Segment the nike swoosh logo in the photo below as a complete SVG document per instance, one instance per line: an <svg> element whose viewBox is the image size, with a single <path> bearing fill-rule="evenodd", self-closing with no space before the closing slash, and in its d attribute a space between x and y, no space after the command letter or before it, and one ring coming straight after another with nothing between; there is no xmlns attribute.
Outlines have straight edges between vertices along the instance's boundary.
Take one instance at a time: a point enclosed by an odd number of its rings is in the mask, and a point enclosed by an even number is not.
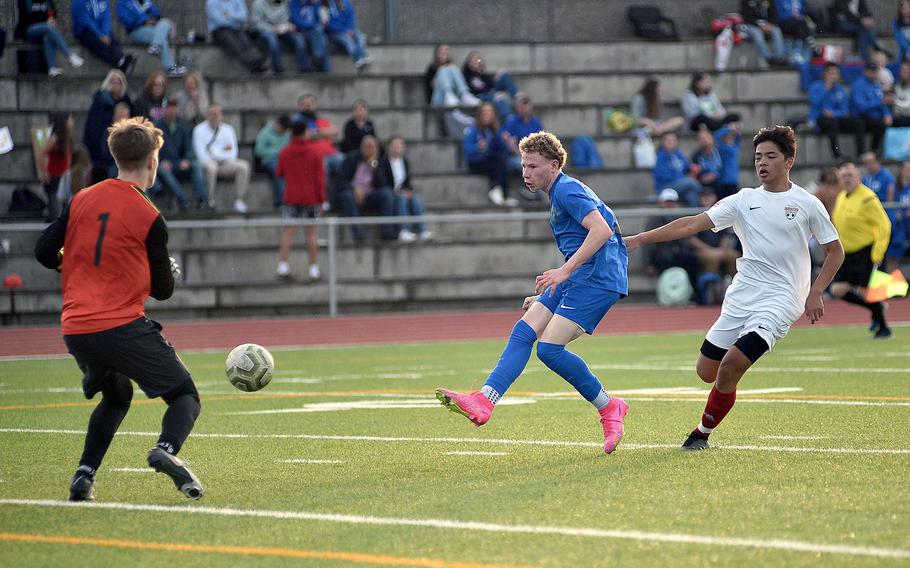
<svg viewBox="0 0 910 568"><path fill-rule="evenodd" d="M750 206L750 211L753 210L761 208L761 206L755 207Z"/></svg>
<svg viewBox="0 0 910 568"><path fill-rule="evenodd" d="M758 325L757 328L762 330L769 331L769 329L763 326Z"/></svg>
<svg viewBox="0 0 910 568"><path fill-rule="evenodd" d="M557 307L560 309L573 310L574 310L577 308L571 307L570 307L563 305L561 305Z"/></svg>

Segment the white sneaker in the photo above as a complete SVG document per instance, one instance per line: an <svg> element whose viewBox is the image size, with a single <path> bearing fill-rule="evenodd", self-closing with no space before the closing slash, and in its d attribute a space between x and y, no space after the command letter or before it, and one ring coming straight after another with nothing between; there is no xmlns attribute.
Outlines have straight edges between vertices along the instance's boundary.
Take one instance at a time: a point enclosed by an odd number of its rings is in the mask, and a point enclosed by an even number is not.
<svg viewBox="0 0 910 568"><path fill-rule="evenodd" d="M55 77L59 76L63 74L63 70L61 68L57 67L50 67L48 71L48 76L51 77Z"/></svg>
<svg viewBox="0 0 910 568"><path fill-rule="evenodd" d="M498 206L502 206L504 203L504 196L503 191L500 186L495 186L488 191L488 197L491 203Z"/></svg>
<svg viewBox="0 0 910 568"><path fill-rule="evenodd" d="M446 91L444 98L444 106L449 107L457 107L460 103L459 99L452 91Z"/></svg>
<svg viewBox="0 0 910 568"><path fill-rule="evenodd" d="M461 104L465 106L475 107L479 106L482 102L479 98L470 93L466 92L461 98Z"/></svg>
<svg viewBox="0 0 910 568"><path fill-rule="evenodd" d="M84 59L74 52L69 55L69 61L72 67L77 68L81 67L84 63Z"/></svg>
<svg viewBox="0 0 910 568"><path fill-rule="evenodd" d="M417 240L417 234L409 230L403 229L399 233L398 240L403 243L411 243Z"/></svg>
<svg viewBox="0 0 910 568"><path fill-rule="evenodd" d="M362 58L358 60L354 64L357 70L361 70L365 67L369 65L373 62L373 57L367 55Z"/></svg>
<svg viewBox="0 0 910 568"><path fill-rule="evenodd" d="M433 232L428 230L424 230L419 233L418 237L420 241L427 241L431 240L434 236Z"/></svg>
<svg viewBox="0 0 910 568"><path fill-rule="evenodd" d="M234 203L233 207L236 212L241 213L245 213L249 210L247 206L243 200L238 198Z"/></svg>
<svg viewBox="0 0 910 568"><path fill-rule="evenodd" d="M503 204L505 207L515 207L519 206L519 202L516 198L510 197L508 197L504 199Z"/></svg>
<svg viewBox="0 0 910 568"><path fill-rule="evenodd" d="M321 273L318 264L312 264L309 268L308 275L311 280L317 280L321 278Z"/></svg>
<svg viewBox="0 0 910 568"><path fill-rule="evenodd" d="M157 45L156 44L152 44L148 46L147 51L148 54L154 56L160 56L161 52L161 48Z"/></svg>

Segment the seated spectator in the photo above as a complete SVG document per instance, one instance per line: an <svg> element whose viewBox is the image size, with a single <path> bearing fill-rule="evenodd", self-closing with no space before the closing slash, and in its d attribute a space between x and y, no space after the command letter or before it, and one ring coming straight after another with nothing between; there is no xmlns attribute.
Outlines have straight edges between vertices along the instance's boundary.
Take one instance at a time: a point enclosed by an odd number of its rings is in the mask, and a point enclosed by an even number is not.
<svg viewBox="0 0 910 568"><path fill-rule="evenodd" d="M894 201L896 180L893 174L887 169L882 167L881 159L877 153L873 152L865 152L860 157L862 163L866 171L865 175L862 179L862 184L872 190L883 204Z"/></svg>
<svg viewBox="0 0 910 568"><path fill-rule="evenodd" d="M180 211L186 210L189 203L185 192L180 182L189 180L192 184L196 207L200 209L207 208L209 198L202 168L194 153L191 128L179 121L177 104L174 99L169 99L164 108L164 115L153 124L163 132L163 144L158 154L159 162L157 174L159 190L166 189L172 194Z"/></svg>
<svg viewBox="0 0 910 568"><path fill-rule="evenodd" d="M518 92L515 82L510 73L500 70L495 73L489 73L486 69L483 57L478 51L471 51L466 58L461 71L472 94L482 101L494 103L500 118L506 118L511 112L512 106L511 102Z"/></svg>
<svg viewBox="0 0 910 568"><path fill-rule="evenodd" d="M284 69L283 65L281 45L283 44L291 49L295 55L298 71L303 74L311 71L310 59L303 36L297 30L290 20L290 13L287 0L254 0L251 9L251 23L254 31L258 36L259 41L264 44L270 55L272 68L275 73L283 73Z"/></svg>
<svg viewBox="0 0 910 568"><path fill-rule="evenodd" d="M630 106L630 112L636 120L636 126L645 129L653 136L660 136L666 132L677 131L685 122L682 116L667 117L663 113L659 81L654 78L648 78L638 92L633 96Z"/></svg>
<svg viewBox="0 0 910 568"><path fill-rule="evenodd" d="M252 73L260 73L267 70L268 66L264 57L254 43L247 32L248 11L244 0L206 0L205 6L208 30L216 44L223 49L230 58L238 60Z"/></svg>
<svg viewBox="0 0 910 568"><path fill-rule="evenodd" d="M711 298L709 282L715 282L723 286L723 291L737 271L736 261L742 255L738 248L738 240L732 230L728 228L717 232L710 230L700 232L688 238L689 247L694 253L699 265L699 274L695 288L697 295L697 302L702 305L714 302L719 303L723 298ZM700 193L700 206L706 210L711 208L718 200L716 195L710 190L706 189Z"/></svg>
<svg viewBox="0 0 910 568"><path fill-rule="evenodd" d="M544 130L543 124L533 111L533 103L530 96L524 92L518 92L515 97L514 108L515 112L509 115L502 128L503 138L509 150L507 161L509 172L520 174L522 172L521 159L518 144L522 139L530 134Z"/></svg>
<svg viewBox="0 0 910 568"><path fill-rule="evenodd" d="M134 62L134 56L130 54L124 54L119 44L112 34L112 21L109 3L92 0L72 0L72 14L73 36L92 54L106 63L110 66L126 73L130 71Z"/></svg>
<svg viewBox="0 0 910 568"><path fill-rule="evenodd" d="M450 46L446 44L438 44L435 49L433 60L428 67L424 76L427 102L436 107L477 106L482 102L471 93L462 72L453 62Z"/></svg>
<svg viewBox="0 0 910 568"><path fill-rule="evenodd" d="M311 70L322 72L329 72L331 67L329 56L328 43L320 16L321 6L321 0L290 0L289 4L290 20L305 41L308 50L308 54L312 61L309 66Z"/></svg>
<svg viewBox="0 0 910 568"><path fill-rule="evenodd" d="M732 123L715 132L714 136L717 148L720 154L722 163L718 181L715 185L715 199L719 200L740 191L739 179L740 167L739 163L741 135L739 123Z"/></svg>
<svg viewBox="0 0 910 568"><path fill-rule="evenodd" d="M888 57L883 51L873 51L869 59L879 67L878 83L886 94L889 95L893 93L893 88L895 81L895 77L888 67Z"/></svg>
<svg viewBox="0 0 910 568"><path fill-rule="evenodd" d="M218 177L233 177L235 182L235 199L233 207L237 213L246 213L248 208L244 200L248 189L250 174L250 167L248 161L238 158L238 143L234 128L229 124L223 123L223 112L221 106L213 103L209 105L207 112L207 120L195 126L193 130L192 139L194 152L201 165L206 177L207 193L210 207L215 208L215 190Z"/></svg>
<svg viewBox="0 0 910 568"><path fill-rule="evenodd" d="M816 44L814 34L815 25L811 24L807 12L807 6L805 0L773 0L773 12L775 23L779 26L784 36L796 40L798 44L799 62L807 62L816 50Z"/></svg>
<svg viewBox="0 0 910 568"><path fill-rule="evenodd" d="M513 207L518 206L518 201L508 195L509 187L509 174L506 161L509 151L501 131L494 107L491 103L483 103L478 110L475 124L468 129L463 140L463 152L467 165L472 172L487 174L490 186L488 193L489 200L495 205Z"/></svg>
<svg viewBox="0 0 910 568"><path fill-rule="evenodd" d="M74 142L74 136L73 132L74 122L72 116L67 113L54 113L52 117L52 126L50 135L48 139L38 152L37 161L40 180L42 182L47 200L47 212L46 221L53 221L61 214L61 207L58 201L58 193L60 181L70 165Z"/></svg>
<svg viewBox="0 0 910 568"><path fill-rule="evenodd" d="M901 0L898 5L897 15L893 24L893 33L898 46L898 56L897 60L900 64L907 60L907 57L910 52L910 0Z"/></svg>
<svg viewBox="0 0 910 568"><path fill-rule="evenodd" d="M691 163L698 166L696 178L703 188L708 188L714 193L719 182L719 179L722 168L722 161L719 150L716 146L713 134L708 129L701 129L696 134L697 148L691 158Z"/></svg>
<svg viewBox="0 0 910 568"><path fill-rule="evenodd" d="M692 131L697 131L703 125L712 131L717 130L727 123L740 121L740 115L733 113L728 114L713 89L709 75L703 72L695 72L692 77L689 89L684 94L681 101L681 105L684 118Z"/></svg>
<svg viewBox="0 0 910 568"><path fill-rule="evenodd" d="M317 98L311 94L303 94L298 99L298 112L292 116L292 123L302 120L307 121L307 130L309 139L316 141L324 160L325 176L329 188L333 186L338 172L346 156L338 152L334 145L334 141L338 138L339 130L327 117L317 115ZM334 201L331 195L329 200Z"/></svg>
<svg viewBox="0 0 910 568"><path fill-rule="evenodd" d="M857 152L861 154L865 151L865 137L867 132L871 133L871 149L876 152L880 150L885 128L891 125L892 121L891 112L884 100L884 92L878 83L879 69L875 63L868 63L865 67L864 75L853 83L849 100L851 115L853 116L856 133Z"/></svg>
<svg viewBox="0 0 910 568"><path fill-rule="evenodd" d="M175 93L174 97L177 102L178 108L178 119L188 124L192 127L206 119L206 114L209 104L208 97L204 83L201 74L197 71L190 71L183 79L183 88Z"/></svg>
<svg viewBox="0 0 910 568"><path fill-rule="evenodd" d="M658 276L667 269L674 267L680 267L686 270L693 290L697 289L697 279L699 268L698 259L692 250L688 238L648 245L646 252L647 256L646 272L652 276ZM674 214L673 210L678 208L678 193L670 187L661 191L658 197L658 205L667 212L662 215L654 216L648 220L646 226L648 230L659 227L676 219L679 215Z"/></svg>
<svg viewBox="0 0 910 568"><path fill-rule="evenodd" d="M17 0L18 16L14 37L25 41L43 46L43 52L49 76L53 77L61 75L63 71L56 63L56 52L59 51L69 62L72 67L77 68L81 67L84 62L80 56L71 52L57 25L56 11L53 0L47 0L40 2L34 2L30 0Z"/></svg>
<svg viewBox="0 0 910 568"><path fill-rule="evenodd" d="M894 208L887 210L892 224L891 233L891 239L886 254L886 271L890 272L898 268L910 245L910 207ZM895 188L893 200L906 206L910 204L910 161L905 161L901 163Z"/></svg>
<svg viewBox="0 0 910 568"><path fill-rule="evenodd" d="M164 70L171 76L175 77L184 75L187 71L185 66L176 64L171 53L169 42L176 36L176 30L172 21L161 17L161 12L152 0L117 0L116 9L117 18L126 30L130 38L136 43L149 46L147 50L150 55L159 56Z"/></svg>
<svg viewBox="0 0 910 568"><path fill-rule="evenodd" d="M358 71L362 70L373 61L366 51L366 39L364 34L357 29L355 9L349 0L326 0L328 7L328 19L325 23L325 32L330 41L342 47L352 59Z"/></svg>
<svg viewBox="0 0 910 568"><path fill-rule="evenodd" d="M400 216L422 216L424 212L422 198L416 194L411 184L410 167L405 154L405 140L398 135L389 140L387 153L380 159L373 178L373 187L394 192L397 205L396 214ZM423 223L414 223L409 226L404 224L398 234L399 241L407 243L417 240L425 241L431 239L433 235Z"/></svg>
<svg viewBox="0 0 910 568"><path fill-rule="evenodd" d="M697 168L693 168L683 153L678 147L678 139L675 133L669 132L663 135L660 140L660 145L657 151L656 163L653 172L655 183L655 189L658 194L662 193L664 189L673 189L676 197L673 201L677 201L681 195L688 207L698 207L698 196L702 189L701 184L688 175L697 175Z"/></svg>
<svg viewBox="0 0 910 568"><path fill-rule="evenodd" d="M72 200L77 193L91 184L91 173L92 165L87 149L83 143L76 143L73 147L72 154L69 167L61 179L58 188L57 201L62 211Z"/></svg>
<svg viewBox="0 0 910 568"><path fill-rule="evenodd" d="M352 110L352 117L344 124L343 136L340 145L341 152L345 154L359 148L362 138L367 135L371 135L378 138L373 123L368 117L369 109L367 102L361 99L359 99L354 102Z"/></svg>
<svg viewBox="0 0 910 568"><path fill-rule="evenodd" d="M373 180L380 156L379 145L375 137L367 135L362 139L360 149L346 155L340 170L336 189L337 199L342 215L346 217L358 217L362 214L372 214L384 216L394 216L396 212L396 199L390 187L375 188ZM389 224L380 225L380 235L383 240L395 240L398 236L397 226ZM357 243L362 243L364 239L363 227L354 224L351 228L354 239Z"/></svg>
<svg viewBox="0 0 910 568"><path fill-rule="evenodd" d="M900 64L899 72L899 76L894 86L894 101L892 109L893 117L893 126L902 127L910 126L910 61L905 61Z"/></svg>
<svg viewBox="0 0 910 568"><path fill-rule="evenodd" d="M113 123L114 108L118 103L123 102L130 106L131 101L127 91L127 81L123 72L113 68L108 73L101 85L100 89L93 94L91 106L87 115L84 129L83 142L88 150L93 164L92 177L92 183L96 183L108 177L107 171L110 164L105 162L107 158L103 155L107 150L107 128Z"/></svg>
<svg viewBox="0 0 910 568"><path fill-rule="evenodd" d="M166 93L167 87L167 78L163 72L159 71L152 73L146 81L143 90L132 103L132 111L133 116L143 116L154 122L162 119L164 115L164 107L167 101Z"/></svg>
<svg viewBox="0 0 910 568"><path fill-rule="evenodd" d="M318 217L326 200L326 183L324 175L323 159L320 151L306 135L308 125L303 120L291 125L291 141L280 151L275 168L276 175L283 179L286 190L282 197L282 217L287 220L305 218L314 219ZM277 277L283 280L291 280L293 277L290 271L289 258L296 228L293 224L283 228L280 239ZM311 280L319 279L321 275L318 262L317 226L311 225L304 228L309 265L308 275Z"/></svg>
<svg viewBox="0 0 910 568"><path fill-rule="evenodd" d="M279 208L282 204L282 197L284 189L284 182L281 177L277 175L276 170L278 160L281 150L291 141L291 118L287 115L281 115L276 119L267 123L257 135L254 148L254 156L259 162L260 167L268 173L272 187L274 207Z"/></svg>
<svg viewBox="0 0 910 568"><path fill-rule="evenodd" d="M101 156L98 161L94 162L93 166L101 171L102 175L102 179L113 178L117 177L118 171L113 155L105 139L105 143L101 147ZM108 128L121 121L131 118L131 107L126 101L120 101L114 107L111 121L107 126Z"/></svg>
<svg viewBox="0 0 910 568"><path fill-rule="evenodd" d="M831 10L832 27L838 32L853 36L856 42L857 48L863 60L869 63L872 50L882 50L875 37L875 20L869 8L867 0L834 0Z"/></svg>
<svg viewBox="0 0 910 568"><path fill-rule="evenodd" d="M829 217L833 214L834 207L837 196L843 189L841 185L837 166L828 166L823 169L817 183L816 190L814 195L821 201L828 213Z"/></svg>
<svg viewBox="0 0 910 568"><path fill-rule="evenodd" d="M754 45L760 57L759 66L763 68L767 68L773 65L785 65L787 62L785 46L781 29L773 23L769 9L769 4L764 0L740 0L740 13L743 18L745 32ZM766 38L771 39L772 49L769 48Z"/></svg>
<svg viewBox="0 0 910 568"><path fill-rule="evenodd" d="M854 120L850 117L848 108L849 98L847 91L840 81L840 69L837 63L830 62L825 65L822 78L812 83L808 93L809 101L808 128L823 134L828 138L832 156L838 160L842 154L838 141L838 132L854 132ZM857 141L858 147L863 142Z"/></svg>

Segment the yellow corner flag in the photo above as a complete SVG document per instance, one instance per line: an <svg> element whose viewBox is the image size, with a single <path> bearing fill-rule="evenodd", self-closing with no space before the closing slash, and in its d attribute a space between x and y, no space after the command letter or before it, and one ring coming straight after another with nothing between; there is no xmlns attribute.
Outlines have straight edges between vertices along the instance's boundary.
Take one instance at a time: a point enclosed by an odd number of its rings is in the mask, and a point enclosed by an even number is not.
<svg viewBox="0 0 910 568"><path fill-rule="evenodd" d="M866 302L872 303L886 300L893 297L906 297L909 287L906 279L899 269L895 269L891 274L878 270L874 270L871 275L865 298Z"/></svg>

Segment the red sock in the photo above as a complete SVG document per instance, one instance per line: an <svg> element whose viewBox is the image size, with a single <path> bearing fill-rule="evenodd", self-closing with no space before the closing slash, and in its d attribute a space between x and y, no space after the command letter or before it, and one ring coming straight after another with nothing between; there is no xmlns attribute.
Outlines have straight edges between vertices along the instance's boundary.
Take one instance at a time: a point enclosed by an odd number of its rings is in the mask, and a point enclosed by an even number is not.
<svg viewBox="0 0 910 568"><path fill-rule="evenodd" d="M715 429L733 407L736 399L736 391L729 393L721 393L714 387L709 394L704 412L701 421L701 425L709 429Z"/></svg>

